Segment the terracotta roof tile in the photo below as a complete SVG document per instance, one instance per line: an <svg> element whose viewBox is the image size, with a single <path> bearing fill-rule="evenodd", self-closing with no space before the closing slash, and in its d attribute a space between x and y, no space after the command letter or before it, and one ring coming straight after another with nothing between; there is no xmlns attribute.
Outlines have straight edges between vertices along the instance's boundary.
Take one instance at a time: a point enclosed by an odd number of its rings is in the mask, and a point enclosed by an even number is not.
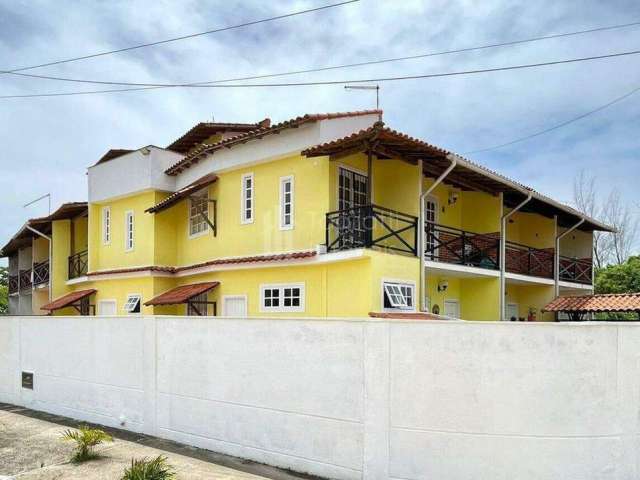
<svg viewBox="0 0 640 480"><path fill-rule="evenodd" d="M177 287L161 294L148 301L143 304L147 306L154 305L172 305L185 303L190 299L196 296L209 291L219 285L219 282L216 281L212 282L206 282L184 285Z"/></svg>
<svg viewBox="0 0 640 480"><path fill-rule="evenodd" d="M94 289L88 289L86 290L79 290L60 297L52 302L41 307L42 310L52 311L64 308L72 305L78 301L93 294L98 291Z"/></svg>
<svg viewBox="0 0 640 480"><path fill-rule="evenodd" d="M270 119L265 119L260 122L248 124L246 123L231 123L209 122L201 122L197 124L179 138L165 148L180 153L186 153L195 146L206 140L213 135L225 132L244 132L254 130L262 126L269 126Z"/></svg>
<svg viewBox="0 0 640 480"><path fill-rule="evenodd" d="M560 296L544 307L541 311L552 312L631 312L640 311L640 293L628 293L624 294L602 294L579 296Z"/></svg>
<svg viewBox="0 0 640 480"><path fill-rule="evenodd" d="M156 213L172 206L193 193L213 183L218 179L217 175L210 173L200 178L172 194L162 201L146 210L144 212Z"/></svg>
<svg viewBox="0 0 640 480"><path fill-rule="evenodd" d="M167 266L151 266L147 266L126 268L115 269L99 271L88 272L87 276L97 276L109 274L136 273L137 272L154 272L175 273L175 267Z"/></svg>
<svg viewBox="0 0 640 480"><path fill-rule="evenodd" d="M278 133L284 129L295 128L307 123L311 123L323 120L377 114L382 114L382 110L362 110L364 111L343 112L319 114L308 114L272 125L260 127L245 133L234 136L213 144L203 143L190 154L166 170L165 173L169 175L175 175L199 161L202 156L212 153L222 148L231 148L236 145L255 139L261 138L267 135Z"/></svg>

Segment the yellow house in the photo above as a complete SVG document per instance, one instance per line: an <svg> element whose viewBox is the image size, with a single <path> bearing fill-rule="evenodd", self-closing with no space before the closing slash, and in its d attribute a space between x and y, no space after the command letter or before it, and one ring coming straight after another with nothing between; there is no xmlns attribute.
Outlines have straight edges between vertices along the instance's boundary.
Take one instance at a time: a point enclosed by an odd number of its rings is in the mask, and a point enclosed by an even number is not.
<svg viewBox="0 0 640 480"><path fill-rule="evenodd" d="M43 311L69 314L74 311L104 315L173 314L184 315L337 317L403 315L426 318L428 313L472 320L554 320L553 314L541 314L541 308L558 295L592 292L592 231L610 229L575 210L448 151L385 127L380 110L330 114L306 115L273 125L267 120L254 124L205 123L197 125L165 149L151 145L135 150L111 150L88 170L88 207L84 237L77 232L84 227L74 219L51 219L52 250L51 299ZM16 249L8 246L2 255L14 257ZM67 254L66 269L54 260Z"/></svg>

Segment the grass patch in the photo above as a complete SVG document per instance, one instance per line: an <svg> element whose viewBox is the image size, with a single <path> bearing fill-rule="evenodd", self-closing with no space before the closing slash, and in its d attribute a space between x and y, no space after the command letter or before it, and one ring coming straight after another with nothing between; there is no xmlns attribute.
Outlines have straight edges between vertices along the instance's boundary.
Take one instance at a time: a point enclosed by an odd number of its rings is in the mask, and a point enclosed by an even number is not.
<svg viewBox="0 0 640 480"><path fill-rule="evenodd" d="M102 430L90 428L86 426L81 426L76 430L67 430L61 435L62 440L75 442L76 446L70 461L75 463L79 463L99 457L99 454L93 449L98 445L104 442L112 442L113 438L108 434Z"/></svg>
<svg viewBox="0 0 640 480"><path fill-rule="evenodd" d="M175 478L175 472L172 466L167 463L167 458L161 455L150 460L146 458L136 459L132 459L131 463L131 467L125 469L124 473L120 480L166 480Z"/></svg>

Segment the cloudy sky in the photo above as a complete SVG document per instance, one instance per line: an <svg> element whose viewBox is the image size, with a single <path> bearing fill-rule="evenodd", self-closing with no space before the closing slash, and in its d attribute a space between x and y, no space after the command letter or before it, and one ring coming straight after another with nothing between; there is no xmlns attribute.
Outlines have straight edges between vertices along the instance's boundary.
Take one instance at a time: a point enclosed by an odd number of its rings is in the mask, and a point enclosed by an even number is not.
<svg viewBox="0 0 640 480"><path fill-rule="evenodd" d="M126 82L184 83L280 72L477 46L640 20L640 3L632 0L607 1L543 0L534 2L437 0L433 1L364 0L346 6L183 41L29 71L24 73ZM54 207L62 202L86 199L86 168L110 148L135 148L149 144L166 146L200 120L255 122L268 116L275 122L306 113L373 108L375 100L370 91L345 91L341 85L308 87L257 89L169 89L50 98L0 99L0 129L3 147L0 156L0 243L4 243L28 217L46 214L46 202L24 209L23 203L50 191ZM640 59L640 55L598 61L480 75L383 83L380 100L387 125L462 154L508 142L580 115L640 86ZM0 0L0 71L99 52L232 25L327 4L330 0L286 1L251 1L45 2ZM469 155L472 159L565 202L571 202L573 177L582 169L595 176L603 193L617 187L630 204L638 205L640 170L640 92L612 107L548 134L505 148ZM372 66L285 77L289 81L335 80L423 74L548 61L640 49L640 26L521 45ZM0 95L84 91L102 87L19 77L0 74Z"/></svg>

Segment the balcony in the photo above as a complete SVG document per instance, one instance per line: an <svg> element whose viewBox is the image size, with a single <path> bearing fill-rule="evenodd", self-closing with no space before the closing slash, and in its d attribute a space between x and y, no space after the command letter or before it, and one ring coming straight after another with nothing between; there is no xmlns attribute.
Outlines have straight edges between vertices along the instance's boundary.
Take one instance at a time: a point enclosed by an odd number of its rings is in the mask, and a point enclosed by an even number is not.
<svg viewBox="0 0 640 480"><path fill-rule="evenodd" d="M49 264L49 260L33 264L33 285L36 286L48 284L49 280L50 271Z"/></svg>
<svg viewBox="0 0 640 480"><path fill-rule="evenodd" d="M14 294L19 292L19 277L18 273L13 275L9 274L8 279L8 293L10 294Z"/></svg>
<svg viewBox="0 0 640 480"><path fill-rule="evenodd" d="M417 217L388 209L377 205L365 205L327 213L326 218L325 232L327 251L331 252L359 248L377 248L417 256L417 229L418 221Z"/></svg>
<svg viewBox="0 0 640 480"><path fill-rule="evenodd" d="M88 251L86 250L77 253L68 257L68 278L69 280L83 276L87 275L88 267Z"/></svg>
<svg viewBox="0 0 640 480"><path fill-rule="evenodd" d="M540 277L553 279L554 275L554 249L539 249L507 241L506 244L506 271L512 273Z"/></svg>
<svg viewBox="0 0 640 480"><path fill-rule="evenodd" d="M559 274L560 280L565 281L591 285L592 283L592 277L593 263L592 259L580 259L563 256L560 256L560 263Z"/></svg>
<svg viewBox="0 0 640 480"><path fill-rule="evenodd" d="M493 234L480 234L428 222L425 225L425 259L428 260L459 265L476 267L494 270L499 270L499 250L500 240Z"/></svg>
<svg viewBox="0 0 640 480"><path fill-rule="evenodd" d="M19 273L19 290L21 291L29 289L31 289L32 285L31 276L32 269L27 269L25 270L20 270Z"/></svg>

